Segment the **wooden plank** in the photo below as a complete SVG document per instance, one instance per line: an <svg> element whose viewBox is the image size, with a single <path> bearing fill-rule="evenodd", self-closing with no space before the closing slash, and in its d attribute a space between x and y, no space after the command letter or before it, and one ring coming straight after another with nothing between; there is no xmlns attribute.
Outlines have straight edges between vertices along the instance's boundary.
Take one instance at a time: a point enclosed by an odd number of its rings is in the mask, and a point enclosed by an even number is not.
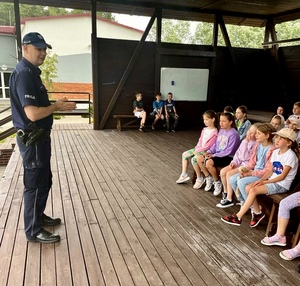
<svg viewBox="0 0 300 286"><path fill-rule="evenodd" d="M18 224L16 235L16 239L15 239L13 252L14 254L12 257L9 274L8 279L9 279L7 285L12 285L12 286L16 285L16 281L24 281L24 277L25 275L24 271L26 263L27 251L27 242L25 238L24 230L23 213L23 205L21 206L19 215ZM22 177L18 177L18 189L21 190L23 189L23 182ZM19 193L20 195L24 192L20 191Z"/></svg>
<svg viewBox="0 0 300 286"><path fill-rule="evenodd" d="M53 182L52 189L50 195L48 199L48 206L51 205L50 212L46 214L56 217L60 217L62 220L62 224L53 228L53 231L57 233L61 236L61 241L55 244L55 249L56 263L55 267L56 277L56 281L57 285L72 285L72 279L71 264L69 254L69 248L67 238L65 222L65 212L63 208L63 199L67 190L67 186L66 186L62 176L64 175L62 158L60 156L60 149L54 147L59 145L63 143L59 141L58 134L56 131L52 133L52 158L51 165L53 178ZM67 212L66 215L70 215Z"/></svg>
<svg viewBox="0 0 300 286"><path fill-rule="evenodd" d="M68 248L68 254L70 258L70 265L72 280L72 285L87 285L88 281L85 271L82 270L85 269L85 265L76 221L76 216L72 201L78 197L78 192L76 195L76 186L73 195L71 192L74 185L74 180L73 183L70 177L69 177L72 171L72 169L67 161L65 162L66 157L68 156L66 144L64 140L64 134L59 133L57 137L60 147L56 154L58 161L58 169L61 171L59 176L62 194L63 202L63 211L66 215L65 214L64 218L66 229L66 237ZM71 184L69 188L69 183Z"/></svg>
<svg viewBox="0 0 300 286"><path fill-rule="evenodd" d="M53 184L46 210L46 214L62 217L62 224L48 229L61 235L62 241L51 246L26 242L23 226L23 172L19 154L15 151L9 164L14 163L0 182L0 224L0 253L1 257L0 284L17 286L15 281L21 281L20 285L187 285L298 285L300 281L296 268L298 261L283 261L277 253L284 248L263 246L259 241L263 238L267 220L262 221L256 229L249 228L250 215L246 214L241 227L230 226L221 222L220 217L238 210L237 206L227 209L221 209L214 207L219 200L210 193L193 189L190 183L180 185L175 183L181 171L181 153L197 144L199 131L171 133L157 131L144 133L136 131L117 132L113 130L99 131L91 130L90 125L55 124L52 134L52 158ZM191 165L187 171L192 171Z"/></svg>

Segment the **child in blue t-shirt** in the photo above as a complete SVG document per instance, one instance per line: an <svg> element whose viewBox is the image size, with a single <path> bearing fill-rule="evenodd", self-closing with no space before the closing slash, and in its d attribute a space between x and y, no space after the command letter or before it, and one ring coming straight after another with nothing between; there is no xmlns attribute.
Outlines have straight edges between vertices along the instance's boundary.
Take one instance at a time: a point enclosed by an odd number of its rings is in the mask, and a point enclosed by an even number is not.
<svg viewBox="0 0 300 286"><path fill-rule="evenodd" d="M162 93L158 92L156 94L156 99L157 100L153 101L153 112L150 114L155 116L155 117L154 121L152 125L152 129L155 130L155 126L157 121L160 119L163 121L164 120L163 109L164 103L161 99L161 94Z"/></svg>

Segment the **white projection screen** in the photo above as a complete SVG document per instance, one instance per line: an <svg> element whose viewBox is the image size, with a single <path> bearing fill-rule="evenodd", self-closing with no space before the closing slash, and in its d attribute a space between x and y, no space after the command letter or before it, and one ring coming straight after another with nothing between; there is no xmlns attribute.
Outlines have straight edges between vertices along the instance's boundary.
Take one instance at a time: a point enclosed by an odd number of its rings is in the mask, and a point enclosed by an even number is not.
<svg viewBox="0 0 300 286"><path fill-rule="evenodd" d="M162 98L166 99L168 92L172 92L174 100L191 101L206 101L207 99L208 82L209 76L209 69L176 68L169 68L161 67L161 88Z"/></svg>

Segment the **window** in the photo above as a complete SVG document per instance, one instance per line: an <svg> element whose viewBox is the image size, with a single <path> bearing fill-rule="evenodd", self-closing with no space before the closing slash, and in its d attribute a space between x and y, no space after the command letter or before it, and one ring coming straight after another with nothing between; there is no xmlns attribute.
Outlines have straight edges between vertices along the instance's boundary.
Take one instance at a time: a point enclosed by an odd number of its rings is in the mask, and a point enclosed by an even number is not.
<svg viewBox="0 0 300 286"><path fill-rule="evenodd" d="M0 75L0 99L9 99L9 78L11 73L9 72L1 72Z"/></svg>

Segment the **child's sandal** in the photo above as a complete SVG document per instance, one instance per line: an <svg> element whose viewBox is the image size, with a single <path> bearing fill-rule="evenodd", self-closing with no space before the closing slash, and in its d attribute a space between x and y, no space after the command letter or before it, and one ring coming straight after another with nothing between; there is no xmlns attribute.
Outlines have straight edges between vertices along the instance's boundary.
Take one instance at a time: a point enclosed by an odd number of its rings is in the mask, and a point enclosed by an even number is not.
<svg viewBox="0 0 300 286"><path fill-rule="evenodd" d="M300 251L299 247L295 246L294 248L282 251L279 253L280 257L285 260L292 260L298 257L300 257Z"/></svg>

